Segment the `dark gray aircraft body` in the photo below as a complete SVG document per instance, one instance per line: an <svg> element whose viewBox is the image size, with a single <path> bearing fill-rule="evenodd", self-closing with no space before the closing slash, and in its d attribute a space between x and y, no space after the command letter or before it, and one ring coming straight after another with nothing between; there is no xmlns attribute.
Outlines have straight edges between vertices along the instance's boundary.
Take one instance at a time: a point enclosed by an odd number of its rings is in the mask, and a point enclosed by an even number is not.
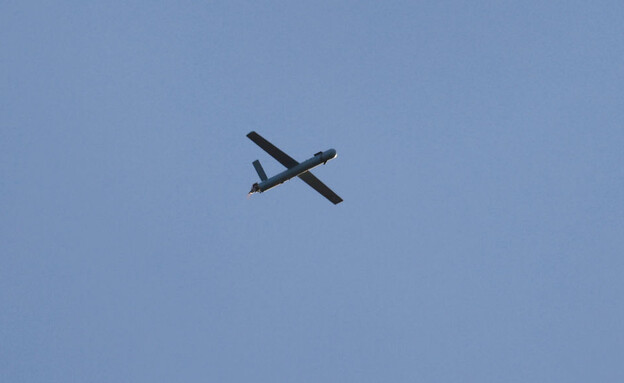
<svg viewBox="0 0 624 383"><path fill-rule="evenodd" d="M312 174L309 170L334 158L337 156L336 151L332 149L316 153L313 157L300 163L295 160L286 154L255 132L253 131L246 136L250 139L288 169L268 179L258 159L253 164L262 182L253 184L249 194L266 191L292 178L298 177L333 203L337 204L343 201L342 199Z"/></svg>

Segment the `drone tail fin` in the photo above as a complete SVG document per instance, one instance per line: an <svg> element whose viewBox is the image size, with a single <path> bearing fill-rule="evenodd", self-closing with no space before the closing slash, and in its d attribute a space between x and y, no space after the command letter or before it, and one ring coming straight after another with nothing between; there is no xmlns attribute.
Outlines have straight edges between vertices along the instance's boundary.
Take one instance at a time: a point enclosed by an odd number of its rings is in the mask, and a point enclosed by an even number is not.
<svg viewBox="0 0 624 383"><path fill-rule="evenodd" d="M253 162L253 165L261 180L262 181L266 181L267 179L266 173L264 171L258 159Z"/></svg>

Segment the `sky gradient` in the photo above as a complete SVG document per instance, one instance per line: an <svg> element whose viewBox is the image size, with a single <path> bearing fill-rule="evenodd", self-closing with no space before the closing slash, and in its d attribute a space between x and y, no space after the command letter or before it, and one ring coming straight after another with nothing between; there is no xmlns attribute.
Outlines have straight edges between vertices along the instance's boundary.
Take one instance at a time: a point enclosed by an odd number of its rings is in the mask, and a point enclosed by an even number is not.
<svg viewBox="0 0 624 383"><path fill-rule="evenodd" d="M0 5L0 319L0 380L8 382L155 382L188 381L229 382L624 382L624 67L624 3L616 1L388 1L77 2L6 1ZM244 136L253 129L300 162L321 150L336 148L339 157L312 172L345 200L336 207L298 179L247 199L245 194L258 179L251 162L259 158L269 176L285 169Z"/></svg>

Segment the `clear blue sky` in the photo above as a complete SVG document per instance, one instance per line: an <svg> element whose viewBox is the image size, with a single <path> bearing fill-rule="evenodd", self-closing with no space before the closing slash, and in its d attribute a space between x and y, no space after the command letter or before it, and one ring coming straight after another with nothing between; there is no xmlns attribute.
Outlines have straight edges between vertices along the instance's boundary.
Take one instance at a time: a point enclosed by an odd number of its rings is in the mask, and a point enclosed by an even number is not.
<svg viewBox="0 0 624 383"><path fill-rule="evenodd" d="M274 1L166 2L3 1L0 13L0 382L624 382L624 4L620 1ZM335 207L298 179L246 200L246 193L258 178L250 162L259 158L270 175L284 169L244 136L254 129L299 161L333 146L339 157L313 172L346 201Z"/></svg>

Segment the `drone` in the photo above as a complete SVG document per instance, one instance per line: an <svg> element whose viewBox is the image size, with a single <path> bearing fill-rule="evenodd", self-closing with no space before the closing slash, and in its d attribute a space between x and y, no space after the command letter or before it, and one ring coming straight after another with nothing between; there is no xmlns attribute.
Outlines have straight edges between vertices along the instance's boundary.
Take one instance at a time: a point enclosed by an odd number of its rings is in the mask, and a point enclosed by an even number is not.
<svg viewBox="0 0 624 383"><path fill-rule="evenodd" d="M314 156L300 163L279 149L254 131L246 135L250 139L288 169L270 178L268 178L258 159L254 160L253 165L261 181L253 184L249 195L256 193L262 193L283 183L295 177L298 177L334 204L338 204L344 200L340 197L310 172L311 169L322 164L326 164L330 160L336 158L337 154L335 149L330 149L316 153Z"/></svg>

